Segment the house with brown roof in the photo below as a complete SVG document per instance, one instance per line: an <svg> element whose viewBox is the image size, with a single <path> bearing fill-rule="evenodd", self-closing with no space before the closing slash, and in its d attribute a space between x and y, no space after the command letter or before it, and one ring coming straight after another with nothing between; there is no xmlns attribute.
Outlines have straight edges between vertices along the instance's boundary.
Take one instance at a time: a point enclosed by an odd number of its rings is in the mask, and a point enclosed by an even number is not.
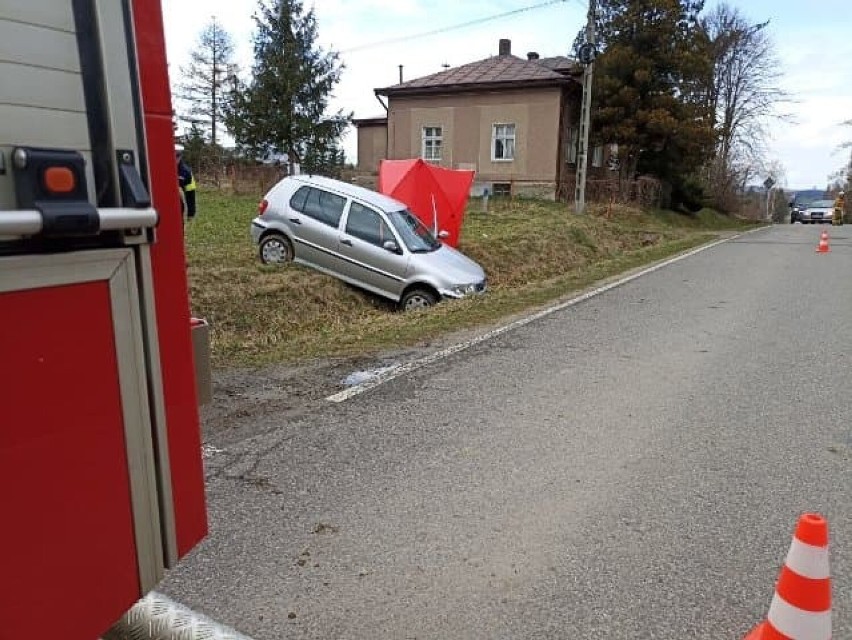
<svg viewBox="0 0 852 640"><path fill-rule="evenodd" d="M524 59L511 54L511 41L502 38L498 55L433 74L375 90L378 97L387 99L387 117L354 120L358 133L358 169L375 173L381 159L421 158L448 168L476 170L474 193L478 195L486 189L493 195L525 195L550 198L573 195L576 164L583 68L567 57L542 58L531 52ZM604 170L603 148L596 148L590 155L590 174Z"/></svg>

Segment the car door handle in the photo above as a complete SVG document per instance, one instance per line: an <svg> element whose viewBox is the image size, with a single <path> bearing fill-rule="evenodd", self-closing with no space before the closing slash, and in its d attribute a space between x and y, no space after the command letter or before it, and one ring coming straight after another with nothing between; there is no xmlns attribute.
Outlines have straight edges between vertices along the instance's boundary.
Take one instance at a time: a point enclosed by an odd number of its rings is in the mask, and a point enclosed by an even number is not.
<svg viewBox="0 0 852 640"><path fill-rule="evenodd" d="M290 221L293 223L297 224L301 224L301 220L298 218L290 218Z"/></svg>
<svg viewBox="0 0 852 640"><path fill-rule="evenodd" d="M341 244L348 246L353 246L353 244L351 240L345 238L340 240Z"/></svg>

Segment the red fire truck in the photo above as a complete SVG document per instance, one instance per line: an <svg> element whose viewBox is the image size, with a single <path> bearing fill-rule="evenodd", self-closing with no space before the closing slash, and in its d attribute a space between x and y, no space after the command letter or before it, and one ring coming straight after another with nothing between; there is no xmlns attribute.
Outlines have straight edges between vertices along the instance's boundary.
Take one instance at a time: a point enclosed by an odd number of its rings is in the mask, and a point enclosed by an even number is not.
<svg viewBox="0 0 852 640"><path fill-rule="evenodd" d="M177 187L171 107L160 0L0 0L0 640L95 640L162 579L164 572L203 539L207 530L195 372L182 223Z"/></svg>

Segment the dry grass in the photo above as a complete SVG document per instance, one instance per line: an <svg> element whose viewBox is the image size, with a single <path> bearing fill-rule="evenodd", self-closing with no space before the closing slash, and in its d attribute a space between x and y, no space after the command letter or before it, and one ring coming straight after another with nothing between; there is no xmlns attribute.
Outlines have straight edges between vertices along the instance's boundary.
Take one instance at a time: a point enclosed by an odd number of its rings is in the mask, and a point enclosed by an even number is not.
<svg viewBox="0 0 852 640"><path fill-rule="evenodd" d="M299 361L318 357L358 354L415 343L453 330L494 321L503 316L539 305L616 273L650 262L712 239L715 231L745 227L745 223L706 210L694 218L670 212L649 213L618 206L605 217L603 208L581 217L570 214L564 205L535 201L492 201L489 213L482 213L478 202L472 204L465 220L460 249L485 267L491 291L485 296L440 305L423 313L397 314L388 303L300 266L266 267L258 262L248 229L256 208L256 199L202 191L199 200L199 216L186 228L193 314L208 318L212 326L214 364L219 367Z"/></svg>

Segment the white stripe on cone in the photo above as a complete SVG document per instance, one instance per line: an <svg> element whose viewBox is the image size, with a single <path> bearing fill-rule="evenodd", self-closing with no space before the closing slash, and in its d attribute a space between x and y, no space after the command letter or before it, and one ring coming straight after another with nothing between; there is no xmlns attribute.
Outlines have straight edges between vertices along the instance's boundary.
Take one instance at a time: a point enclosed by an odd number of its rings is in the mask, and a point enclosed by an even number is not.
<svg viewBox="0 0 852 640"><path fill-rule="evenodd" d="M800 576L812 579L826 579L830 578L829 565L829 556L827 547L817 547L803 542L794 537L786 561L786 566Z"/></svg>
<svg viewBox="0 0 852 640"><path fill-rule="evenodd" d="M769 622L776 630L794 640L831 640L832 628L830 610L816 613L802 610L788 603L776 593L772 600L767 618Z"/></svg>

